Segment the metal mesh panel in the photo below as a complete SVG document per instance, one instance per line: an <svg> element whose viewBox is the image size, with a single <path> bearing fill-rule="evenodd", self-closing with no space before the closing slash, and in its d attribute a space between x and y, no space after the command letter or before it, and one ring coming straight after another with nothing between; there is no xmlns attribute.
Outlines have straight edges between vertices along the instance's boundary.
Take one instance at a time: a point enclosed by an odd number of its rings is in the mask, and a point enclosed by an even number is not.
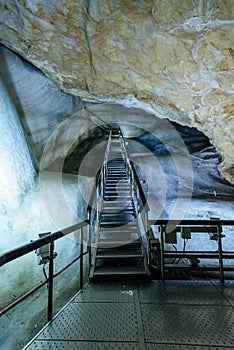
<svg viewBox="0 0 234 350"><path fill-rule="evenodd" d="M42 332L37 337L27 348L27 350L59 349L106 350L133 350L137 349L152 350L186 350L225 350L233 348L234 340L234 310L233 306L234 288L234 281L226 282L223 287L219 282L199 281L155 281L151 283L129 280L105 281L87 285Z"/></svg>
<svg viewBox="0 0 234 350"><path fill-rule="evenodd" d="M217 289L229 303L233 306L234 306L234 281L226 281L223 286L221 283L217 282L212 282L213 284Z"/></svg>
<svg viewBox="0 0 234 350"><path fill-rule="evenodd" d="M129 281L123 281L125 282L117 281L119 282L113 281L104 281L106 282L101 282L89 285L85 288L82 291L73 301L76 302L115 302L119 303L120 302L125 303L123 302L132 303L134 300L134 295L137 291L137 287L136 283Z"/></svg>
<svg viewBox="0 0 234 350"><path fill-rule="evenodd" d="M114 342L113 343L107 342L80 342L60 341L56 341L50 340L52 341L35 341L26 349L31 350L46 350L50 349L55 350L53 349L64 350L139 350L139 348L138 343Z"/></svg>
<svg viewBox="0 0 234 350"><path fill-rule="evenodd" d="M221 306L199 306L169 305L147 304L141 304L146 341L146 342L180 344L190 344L230 346L234 344L234 311L231 307Z"/></svg>
<svg viewBox="0 0 234 350"><path fill-rule="evenodd" d="M147 350L229 350L232 348L228 347L215 347L205 346L197 345L199 346L193 345L188 345L180 344L176 345L170 344L147 344L146 349Z"/></svg>
<svg viewBox="0 0 234 350"><path fill-rule="evenodd" d="M78 340L90 340L113 341L138 341L137 328L137 321L135 311L134 304L120 303L122 304L114 303L115 304L109 303L70 303L64 310L40 335L39 339L55 339Z"/></svg>
<svg viewBox="0 0 234 350"><path fill-rule="evenodd" d="M166 281L164 282L160 281L156 281L151 283L141 283L139 286L139 290L140 302L145 303L152 303L185 304L208 305L206 304L222 305L229 304L223 297L220 293L210 282L202 281Z"/></svg>

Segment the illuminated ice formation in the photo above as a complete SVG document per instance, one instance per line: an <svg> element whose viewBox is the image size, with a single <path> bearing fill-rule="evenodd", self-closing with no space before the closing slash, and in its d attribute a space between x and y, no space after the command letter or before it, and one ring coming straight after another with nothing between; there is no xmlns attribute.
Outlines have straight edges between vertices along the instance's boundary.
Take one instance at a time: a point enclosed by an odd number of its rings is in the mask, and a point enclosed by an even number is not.
<svg viewBox="0 0 234 350"><path fill-rule="evenodd" d="M0 160L1 164L0 175L0 208L1 232L8 232L15 212L19 207L25 194L30 188L34 182L36 172L34 167L29 149L17 112L11 99L5 87L2 79L0 77Z"/></svg>

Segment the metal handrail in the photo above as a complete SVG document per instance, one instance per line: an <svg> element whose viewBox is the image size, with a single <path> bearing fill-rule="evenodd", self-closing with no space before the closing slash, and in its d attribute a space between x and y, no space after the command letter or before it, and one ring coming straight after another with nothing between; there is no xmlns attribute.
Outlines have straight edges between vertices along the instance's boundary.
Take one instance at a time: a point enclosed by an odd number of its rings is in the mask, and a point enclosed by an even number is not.
<svg viewBox="0 0 234 350"><path fill-rule="evenodd" d="M47 236L28 243L24 245L22 245L11 250L0 255L0 267L6 264L35 250L47 244L50 244L55 241L67 235L88 225L89 221L88 220L84 220L84 221L71 226L67 227L62 230L58 231Z"/></svg>
<svg viewBox="0 0 234 350"><path fill-rule="evenodd" d="M101 122L101 124L100 124L92 119L88 113L88 118L95 124L107 133L109 134L109 133L112 128L113 127L98 116L94 112L89 109L87 108L89 107L84 107L84 111L85 110L92 114L95 118Z"/></svg>
<svg viewBox="0 0 234 350"><path fill-rule="evenodd" d="M192 226L192 225L196 226L200 225L200 226L204 225L217 226L234 226L234 220L222 219L218 220L214 219L201 219L203 220L191 219L174 220L166 219L150 219L149 221L149 225L153 225L157 226L164 225L171 225L169 226L177 225Z"/></svg>
<svg viewBox="0 0 234 350"><path fill-rule="evenodd" d="M138 188L139 190L140 197L144 206L146 211L149 211L150 209L143 189L137 172L132 161L130 160L130 156L128 151L125 145L124 139L122 134L120 130L120 138L123 150L126 157L126 160L129 167L133 173L132 180L135 180Z"/></svg>
<svg viewBox="0 0 234 350"><path fill-rule="evenodd" d="M110 130L106 148L105 153L103 158L103 162L102 166L98 172L96 178L96 182L93 188L90 198L89 203L87 207L87 212L89 212L93 207L93 205L95 198L98 186L99 186L101 180L102 172L104 168L104 166L106 167L108 155L110 150L111 139L112 135L112 130Z"/></svg>
<svg viewBox="0 0 234 350"><path fill-rule="evenodd" d="M123 152L127 166L128 175L132 189L132 194L133 202L137 219L139 230L141 234L143 246L143 251L147 260L147 270L151 264L150 243L148 217L149 210L150 210L146 196L143 189L137 172L132 161L130 160L130 156L126 147L124 139L120 129L120 139Z"/></svg>
<svg viewBox="0 0 234 350"><path fill-rule="evenodd" d="M112 134L112 130L109 130L109 135L103 160L103 164L98 173L96 178L97 178L96 182L93 188L89 203L87 207L87 212L89 220L89 235L90 239L89 246L89 265L91 265L92 253L92 246L93 240L97 240L99 230L99 226L100 216L102 208L102 199L104 195L104 189L106 173L110 150L111 144Z"/></svg>
<svg viewBox="0 0 234 350"><path fill-rule="evenodd" d="M91 262L91 230L89 229L88 247L86 251L83 250L83 228L91 224L90 219L92 209L92 205L99 191L99 187L104 179L104 175L107 164L110 147L112 131L110 129L109 137L103 161L103 165L98 174L96 185L93 190L87 210L89 214L88 218L82 222L73 225L51 234L15 248L0 255L0 267L1 267L10 262L46 245L50 244L49 263L49 276L46 280L29 291L12 303L0 311L0 315L2 315L17 305L46 284L48 284L48 321L51 321L53 316L53 279L59 275L79 259L80 261L80 288L83 288L83 256L89 253L89 265ZM81 247L79 256L78 256L54 275L54 242L59 239L77 230L80 230L80 247Z"/></svg>
<svg viewBox="0 0 234 350"><path fill-rule="evenodd" d="M49 260L49 275L46 281L43 282L29 291L12 303L0 311L1 316L24 300L29 296L45 285L47 282L48 286L48 305L47 314L48 322L52 320L53 316L53 279L59 275L76 261L80 259L80 290L83 286L83 256L89 253L88 248L85 253L83 250L83 228L89 225L89 221L87 220L76 224L65 228L64 229L48 235L44 237L20 246L13 249L0 255L0 267L25 255L36 250L37 249L49 244L50 245ZM78 257L69 263L54 275L54 242L59 239L78 230L81 232L80 243L81 249ZM90 242L90 236L89 239Z"/></svg>
<svg viewBox="0 0 234 350"><path fill-rule="evenodd" d="M224 267L224 263L223 260L228 256L226 256L222 246L222 238L225 237L222 232L222 226L234 226L234 220L226 220L214 219L206 220L208 219L198 220L194 219L174 220L158 219L160 220L149 220L149 225L154 226L159 226L161 234L160 237L161 246L160 249L160 263L161 277L163 281L165 278L165 256L169 256L168 255L167 251L165 254L164 247L164 239L167 232L167 226L174 232L178 232L178 229L182 227L190 227L191 232L204 232L208 231L212 228L216 227L217 236L218 250L214 258L218 258L219 262L220 280L223 284L224 280L224 272L227 267ZM203 253L205 258L211 254L205 251ZM234 254L229 254L228 258L232 259L234 258ZM173 254L176 258L177 254L182 252L177 251ZM200 251L196 252L197 256L201 257ZM151 249L149 252L150 256L152 252ZM168 253L172 257L172 252ZM234 272L234 266L232 270ZM186 254L184 251L182 253ZM154 239L154 237L151 238Z"/></svg>

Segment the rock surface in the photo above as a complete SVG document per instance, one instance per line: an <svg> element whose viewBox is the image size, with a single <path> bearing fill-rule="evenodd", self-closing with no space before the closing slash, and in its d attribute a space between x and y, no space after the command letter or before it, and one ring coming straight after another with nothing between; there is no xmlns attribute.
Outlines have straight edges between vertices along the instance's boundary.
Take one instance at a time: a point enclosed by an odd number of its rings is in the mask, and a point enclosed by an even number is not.
<svg viewBox="0 0 234 350"><path fill-rule="evenodd" d="M17 111L24 128L36 159L39 161L48 138L63 120L72 114L83 108L84 104L79 97L67 94L60 91L56 84L51 81L40 71L26 62L20 57L0 44L0 74L3 78Z"/></svg>
<svg viewBox="0 0 234 350"><path fill-rule="evenodd" d="M105 0L101 2L84 0L78 1L53 0L49 1L11 0L2 0L0 6L1 42L16 51L41 70L64 91L90 101L120 103L128 107L138 107L150 112L161 118L168 118L181 124L193 126L204 132L222 155L223 161L220 165L220 170L227 180L234 183L234 153L233 134L234 130L232 73L233 61L233 16L234 4L232 0L204 0L126 1Z"/></svg>

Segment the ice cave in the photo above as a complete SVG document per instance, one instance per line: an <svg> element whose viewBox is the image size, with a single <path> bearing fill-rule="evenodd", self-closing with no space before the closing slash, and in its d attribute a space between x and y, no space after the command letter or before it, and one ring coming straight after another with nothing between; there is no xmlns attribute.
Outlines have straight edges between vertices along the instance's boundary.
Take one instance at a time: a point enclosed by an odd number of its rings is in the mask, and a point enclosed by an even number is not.
<svg viewBox="0 0 234 350"><path fill-rule="evenodd" d="M0 5L0 155L1 162L0 181L0 350L81 349L232 349L234 342L234 187L233 44L233 24L234 4L232 0L181 0L87 1L1 0Z"/></svg>

